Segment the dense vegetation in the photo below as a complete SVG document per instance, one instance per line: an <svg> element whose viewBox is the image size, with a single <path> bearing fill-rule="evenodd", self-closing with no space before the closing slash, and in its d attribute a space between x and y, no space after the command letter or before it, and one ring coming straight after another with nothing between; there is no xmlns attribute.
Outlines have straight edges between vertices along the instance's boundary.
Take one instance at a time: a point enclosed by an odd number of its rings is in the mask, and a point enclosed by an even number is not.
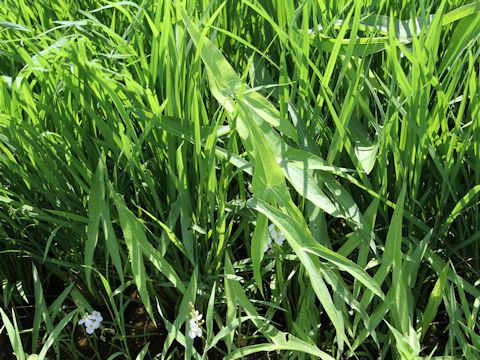
<svg viewBox="0 0 480 360"><path fill-rule="evenodd" d="M376 1L274 0L153 0L112 2L96 0L0 0L0 218L0 358L35 359L270 358L309 359L313 358L412 359L419 357L480 359L480 216L480 3L467 0Z"/></svg>

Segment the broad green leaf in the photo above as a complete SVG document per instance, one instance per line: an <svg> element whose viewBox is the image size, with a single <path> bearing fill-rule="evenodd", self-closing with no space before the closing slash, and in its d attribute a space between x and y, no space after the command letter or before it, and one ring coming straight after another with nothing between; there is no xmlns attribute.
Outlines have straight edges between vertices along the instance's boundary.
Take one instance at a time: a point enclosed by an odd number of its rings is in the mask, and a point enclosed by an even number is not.
<svg viewBox="0 0 480 360"><path fill-rule="evenodd" d="M145 357L147 355L150 343L148 341L138 354L135 360L143 360Z"/></svg>
<svg viewBox="0 0 480 360"><path fill-rule="evenodd" d="M38 356L38 359L41 360L45 359L48 351L51 346L56 342L60 334L63 330L65 326L69 323L76 314L78 310L73 310L73 311L66 315L53 330L49 335Z"/></svg>
<svg viewBox="0 0 480 360"><path fill-rule="evenodd" d="M242 88L244 93L241 100L249 109L253 115L260 118L274 126L278 127L278 130L293 139L296 139L296 135L295 130L291 124L284 119L280 119L278 112L272 104L256 92L247 92L248 86L242 83L240 78L220 52L216 46L201 33L197 26L193 24L184 8L177 2L181 9L182 18L192 39L199 48L200 54L209 74L210 85L214 94L222 105L229 107L232 111L234 107L229 97L237 96Z"/></svg>
<svg viewBox="0 0 480 360"><path fill-rule="evenodd" d="M424 312L422 320L421 331L421 338L424 337L430 325L434 319L437 313L439 305L441 304L443 296L443 292L446 287L446 281L449 267L447 263L440 276L437 280L431 293L428 300L427 306Z"/></svg>
<svg viewBox="0 0 480 360"><path fill-rule="evenodd" d="M103 231L108 253L112 259L116 270L122 280L124 278L123 269L120 251L110 217L110 210L105 189L105 166L102 159L100 159L92 182L92 187L89 194L89 220L87 228L87 240L85 244L84 258L85 274L88 286L91 288L91 269L93 261L94 251L97 246L100 224L102 224Z"/></svg>
<svg viewBox="0 0 480 360"><path fill-rule="evenodd" d="M157 309L163 319L168 332L168 334L164 342L162 354L164 358L175 340L181 344L187 351L193 352L193 354L196 358L200 357L194 348L191 347L191 339L183 335L188 332L188 325L190 317L190 303L195 305L196 301L197 283L197 271L194 271L191 278L188 286L184 293L173 324L165 317L158 303L158 298L157 301ZM179 329L186 323L184 333Z"/></svg>
<svg viewBox="0 0 480 360"><path fill-rule="evenodd" d="M267 204L259 199L252 199L247 202L247 205L264 214L284 233L289 243L299 257L304 256L299 254L307 253L314 254L328 261L337 266L341 270L348 272L383 300L384 295L377 283L362 269L356 264L350 260L323 246L313 239L309 231L301 226L299 223L289 216L285 216L282 212Z"/></svg>
<svg viewBox="0 0 480 360"><path fill-rule="evenodd" d="M33 266L33 279L34 283L35 305L35 312L33 321L32 336L32 353L36 353L39 333L41 327L42 321L45 322L47 333L51 333L53 329L52 319L51 321L43 293L42 284L37 270L34 264ZM58 354L58 345L55 350Z"/></svg>
<svg viewBox="0 0 480 360"><path fill-rule="evenodd" d="M408 333L401 333L387 322L388 327L394 336L396 344L395 343L395 348L399 355L401 360L417 359L420 354L420 349L419 336L412 327L409 328Z"/></svg>
<svg viewBox="0 0 480 360"><path fill-rule="evenodd" d="M265 336L271 340L275 349L290 350L310 354L324 360L332 360L334 358L319 349L314 345L309 344L299 339L292 335L278 330L270 324L257 320L260 318L257 311L253 305L248 299L238 281L226 278L225 282L228 287L235 305L239 305L251 318L251 320L255 325ZM228 274L235 275L231 261L226 253L225 264L225 273ZM231 357L235 358L239 354L233 351L227 358L227 359ZM257 350L260 351L264 351L263 348Z"/></svg>
<svg viewBox="0 0 480 360"><path fill-rule="evenodd" d="M131 266L131 270L141 299L149 315L154 319L153 312L148 294L147 285L147 273L144 265L143 254L141 243L148 243L142 225L139 221L124 204L124 202L118 194L112 192L112 196L120 218L120 223L129 254L129 258Z"/></svg>
<svg viewBox="0 0 480 360"><path fill-rule="evenodd" d="M15 313L16 312L12 311L13 321L13 325L7 314L0 307L0 313L2 320L7 332L12 348L15 353L17 359L21 360L25 360L25 354L23 349L19 331L17 325L15 317Z"/></svg>
<svg viewBox="0 0 480 360"><path fill-rule="evenodd" d="M213 333L213 323L215 299L216 291L216 281L213 285L212 289L208 303L206 317L206 324L207 334L205 338L210 339Z"/></svg>
<svg viewBox="0 0 480 360"><path fill-rule="evenodd" d="M105 197L104 166L101 158L98 163L94 178L93 178L91 190L89 196L89 217L87 231L87 240L85 243L84 257L85 273L86 280L89 287L91 290L91 270L94 252L97 245L99 229L101 218L101 207Z"/></svg>
<svg viewBox="0 0 480 360"><path fill-rule="evenodd" d="M403 258L402 249L402 238L403 216L404 203L406 194L406 185L402 190L396 205L387 234L385 245L385 249L382 264L377 274L383 277L383 271L391 267L393 268L392 281L392 288L395 294L395 311L393 315L396 321L395 326L403 331L408 331L410 324L411 309L410 308L409 295L407 292L407 275L404 273L402 265ZM380 283L383 281L380 276Z"/></svg>

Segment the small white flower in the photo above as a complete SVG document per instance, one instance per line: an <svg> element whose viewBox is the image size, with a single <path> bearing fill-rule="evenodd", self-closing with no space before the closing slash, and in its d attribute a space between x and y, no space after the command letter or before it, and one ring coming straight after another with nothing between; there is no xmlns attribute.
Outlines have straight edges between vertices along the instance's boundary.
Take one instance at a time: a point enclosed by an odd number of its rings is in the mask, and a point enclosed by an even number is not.
<svg viewBox="0 0 480 360"><path fill-rule="evenodd" d="M202 321L203 315L199 313L199 311L195 309L194 304L190 303L191 310L190 315L191 313L191 318L189 321L189 328L188 335L191 339L195 339L197 337L201 337L202 335L202 330L200 326L204 322Z"/></svg>
<svg viewBox="0 0 480 360"><path fill-rule="evenodd" d="M274 224L270 224L268 228L269 229L269 233L270 237L275 238L277 235L277 230Z"/></svg>
<svg viewBox="0 0 480 360"><path fill-rule="evenodd" d="M89 321L88 324L86 322L85 325L87 334L93 334L96 328L95 325L94 327L95 322Z"/></svg>
<svg viewBox="0 0 480 360"><path fill-rule="evenodd" d="M85 313L83 317L78 321L78 325L82 325L86 323L87 321L91 321L89 319L89 314L87 313Z"/></svg>
<svg viewBox="0 0 480 360"><path fill-rule="evenodd" d="M190 321L190 329L188 333L188 334L191 339L195 339L197 337L201 337L202 333L202 331L201 329L195 321L196 320L192 319Z"/></svg>
<svg viewBox="0 0 480 360"><path fill-rule="evenodd" d="M89 317L91 319L95 321L101 322L102 320L103 322L103 318L100 312L96 311L93 311Z"/></svg>
<svg viewBox="0 0 480 360"><path fill-rule="evenodd" d="M193 314L194 316L195 321L200 321L203 317L203 315L198 312L200 311L196 310L195 310Z"/></svg>
<svg viewBox="0 0 480 360"><path fill-rule="evenodd" d="M286 240L286 239L283 233L281 232L277 232L277 236L275 238L274 236L274 241L280 246L282 246L284 241Z"/></svg>
<svg viewBox="0 0 480 360"><path fill-rule="evenodd" d="M87 334L93 334L96 329L100 328L103 318L100 313L101 312L95 311L94 310L91 314L87 313L85 313L83 317L78 321L78 325L84 325L86 330Z"/></svg>
<svg viewBox="0 0 480 360"><path fill-rule="evenodd" d="M281 247L286 239L284 235L274 224L270 224L269 227L269 237L270 245L267 241L267 244L270 246L272 240Z"/></svg>

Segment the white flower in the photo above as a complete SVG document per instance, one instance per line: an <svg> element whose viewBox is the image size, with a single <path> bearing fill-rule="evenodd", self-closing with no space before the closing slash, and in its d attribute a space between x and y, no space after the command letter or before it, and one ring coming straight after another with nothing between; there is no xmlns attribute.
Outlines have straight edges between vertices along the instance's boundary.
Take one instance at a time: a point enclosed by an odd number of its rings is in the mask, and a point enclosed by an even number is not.
<svg viewBox="0 0 480 360"><path fill-rule="evenodd" d="M195 339L197 337L201 337L202 335L202 330L200 326L203 322L202 320L203 316L204 315L200 314L198 310L193 310L195 309L193 304L190 304L191 308L191 318L189 321L189 328L188 335L191 339Z"/></svg>
<svg viewBox="0 0 480 360"><path fill-rule="evenodd" d="M86 313L84 315L78 322L78 325L84 325L86 330L87 334L93 334L95 330L99 328L103 319L102 315L97 311L93 311L92 314Z"/></svg>
<svg viewBox="0 0 480 360"><path fill-rule="evenodd" d="M269 239L271 244L271 240L275 241L275 243L282 247L283 243L286 239L284 235L274 224L270 224L268 228L269 228Z"/></svg>
<svg viewBox="0 0 480 360"><path fill-rule="evenodd" d="M194 319L191 319L189 323L190 325L190 329L188 333L188 334L191 339L195 339L197 337L201 337L202 333L202 331Z"/></svg>
<svg viewBox="0 0 480 360"><path fill-rule="evenodd" d="M85 313L83 317L78 321L78 325L82 325L86 323L87 321L91 321L89 319L89 314L87 313Z"/></svg>
<svg viewBox="0 0 480 360"><path fill-rule="evenodd" d="M269 229L269 233L270 237L275 238L277 236L277 232L276 228L274 224L270 224L268 228Z"/></svg>
<svg viewBox="0 0 480 360"><path fill-rule="evenodd" d="M85 323L86 330L87 334L93 334L96 328L94 325L95 323L96 325L96 322L90 321L87 323Z"/></svg>
<svg viewBox="0 0 480 360"><path fill-rule="evenodd" d="M197 311L196 309L193 313L195 321L197 321L197 322L201 320L203 317L203 315L199 313L198 309Z"/></svg>
<svg viewBox="0 0 480 360"><path fill-rule="evenodd" d="M283 243L286 239L283 233L281 232L277 232L277 236L273 238L276 243L280 246L284 245L283 244Z"/></svg>
<svg viewBox="0 0 480 360"><path fill-rule="evenodd" d="M93 311L90 316L88 317L92 320L100 322L103 321L103 318L100 312L96 311Z"/></svg>

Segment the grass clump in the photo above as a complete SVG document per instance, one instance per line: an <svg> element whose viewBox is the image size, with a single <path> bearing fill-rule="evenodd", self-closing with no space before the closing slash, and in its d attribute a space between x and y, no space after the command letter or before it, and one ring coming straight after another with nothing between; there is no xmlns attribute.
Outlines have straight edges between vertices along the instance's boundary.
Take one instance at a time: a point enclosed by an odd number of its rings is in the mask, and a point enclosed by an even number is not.
<svg viewBox="0 0 480 360"><path fill-rule="evenodd" d="M105 2L62 0L46 2L4 0L0 7L0 273L2 288L0 295L0 357L100 359L198 358L319 358L406 359L439 357L476 359L480 357L479 308L480 228L479 217L480 167L480 3L465 1L300 1L286 0Z"/></svg>

